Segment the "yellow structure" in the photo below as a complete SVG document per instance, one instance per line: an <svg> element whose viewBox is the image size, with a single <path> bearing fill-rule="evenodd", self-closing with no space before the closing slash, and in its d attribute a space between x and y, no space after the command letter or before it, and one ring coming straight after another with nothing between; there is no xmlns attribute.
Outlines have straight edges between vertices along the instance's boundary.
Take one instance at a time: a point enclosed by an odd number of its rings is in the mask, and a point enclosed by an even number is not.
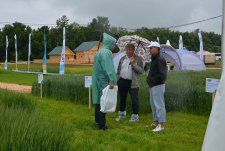
<svg viewBox="0 0 225 151"><path fill-rule="evenodd" d="M49 58L47 61L47 63L58 63L60 62L62 49L64 47L60 46L57 46L59 47L56 47L48 54ZM65 55L65 61L66 65L68 63L72 63L74 62L74 58L75 54L72 50L67 47L66 46Z"/></svg>
<svg viewBox="0 0 225 151"><path fill-rule="evenodd" d="M212 53L207 51L203 51L204 61L205 64L215 64L216 62L216 58L215 53ZM197 55L200 56L200 52L197 52Z"/></svg>
<svg viewBox="0 0 225 151"><path fill-rule="evenodd" d="M97 52L100 47L101 49L102 44L97 41L91 41L87 42L84 42L76 48L74 50L76 56L75 57L75 63L82 64L93 64L94 58L95 53Z"/></svg>

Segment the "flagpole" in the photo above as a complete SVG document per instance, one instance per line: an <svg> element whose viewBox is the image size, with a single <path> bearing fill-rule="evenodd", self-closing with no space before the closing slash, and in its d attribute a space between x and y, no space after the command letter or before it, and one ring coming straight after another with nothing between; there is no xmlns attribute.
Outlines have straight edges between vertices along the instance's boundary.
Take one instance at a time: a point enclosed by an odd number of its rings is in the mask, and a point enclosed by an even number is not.
<svg viewBox="0 0 225 151"><path fill-rule="evenodd" d="M31 47L31 34L29 34L29 44L28 48L29 46L28 51L28 73L30 70L30 61Z"/></svg>
<svg viewBox="0 0 225 151"><path fill-rule="evenodd" d="M47 74L47 66L46 53L46 35L44 30L44 55L42 63L43 73L43 74Z"/></svg>
<svg viewBox="0 0 225 151"><path fill-rule="evenodd" d="M66 38L66 34L65 27L63 27L63 47L61 53L60 67L60 71L59 74L64 74L65 66L65 52L66 46L65 42Z"/></svg>
<svg viewBox="0 0 225 151"><path fill-rule="evenodd" d="M204 53L203 47L203 43L202 34L200 30L198 33L200 45L200 52L199 50L200 56L200 61L201 59L204 63L204 57L203 53Z"/></svg>
<svg viewBox="0 0 225 151"><path fill-rule="evenodd" d="M18 60L17 47L17 38L16 33L14 37L15 39L15 58L16 66L16 70L18 70L17 65Z"/></svg>
<svg viewBox="0 0 225 151"><path fill-rule="evenodd" d="M7 53L8 49L8 36L6 34L6 57L4 65L4 69L7 70L8 66L7 64L8 60L8 51Z"/></svg>

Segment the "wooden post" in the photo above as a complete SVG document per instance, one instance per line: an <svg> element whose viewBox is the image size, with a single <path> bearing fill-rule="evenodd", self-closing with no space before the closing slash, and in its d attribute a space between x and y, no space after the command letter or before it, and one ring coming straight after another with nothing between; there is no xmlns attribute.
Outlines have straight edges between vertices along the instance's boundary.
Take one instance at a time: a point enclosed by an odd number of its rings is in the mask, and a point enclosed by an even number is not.
<svg viewBox="0 0 225 151"><path fill-rule="evenodd" d="M89 87L89 109L91 109L91 87Z"/></svg>
<svg viewBox="0 0 225 151"><path fill-rule="evenodd" d="M41 99L42 97L42 81L40 84L40 89Z"/></svg>

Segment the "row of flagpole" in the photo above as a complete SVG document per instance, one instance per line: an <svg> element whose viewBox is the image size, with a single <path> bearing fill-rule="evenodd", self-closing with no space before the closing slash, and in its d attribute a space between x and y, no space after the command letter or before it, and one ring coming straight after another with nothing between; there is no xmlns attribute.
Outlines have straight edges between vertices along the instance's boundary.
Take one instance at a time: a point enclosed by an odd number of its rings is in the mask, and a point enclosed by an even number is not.
<svg viewBox="0 0 225 151"><path fill-rule="evenodd" d="M62 49L60 63L59 74L64 74L65 66L65 51L66 47L65 44L66 37L65 26L63 29L63 47ZM43 74L47 74L47 64L46 47L46 35L44 31L44 54L42 64ZM202 35L200 31L199 31L198 35L200 43L200 60L204 61L203 52L203 44ZM31 47L31 34L29 34L29 39L28 56L28 72L30 72L30 65ZM7 66L8 48L9 43L8 40L8 36L6 36L6 57L4 65L4 69L7 70L8 64ZM15 55L16 70L18 70L17 65L18 61L17 46L17 37L16 35L14 36L15 40L15 51L16 57ZM183 49L183 40L181 34L179 37L179 49ZM159 37L157 37L157 40L160 44L159 40Z"/></svg>
<svg viewBox="0 0 225 151"><path fill-rule="evenodd" d="M65 64L65 47L66 49L65 43L66 39L66 35L65 26L63 29L63 47L61 55L60 66L59 72L60 74L64 74ZM46 47L46 35L44 31L44 54L43 58L42 63L43 74L47 74L47 59L46 52L47 54ZM7 70L8 68L8 48L9 44L8 37L6 34L6 56L4 64L4 69ZM15 56L16 72L18 69L18 60L17 43L17 37L15 33L14 37L15 41ZM28 72L30 72L30 64L31 48L31 34L29 34L29 38L28 55L28 62L27 60L28 66Z"/></svg>
<svg viewBox="0 0 225 151"><path fill-rule="evenodd" d="M200 60L203 61L204 61L203 51L204 53L203 45L203 41L201 31L199 31L198 34L200 45L200 51L199 49L200 53ZM181 34L179 37L179 49L182 49L180 50L184 49L183 44L183 39ZM157 39L158 43L160 43L159 38L158 36Z"/></svg>

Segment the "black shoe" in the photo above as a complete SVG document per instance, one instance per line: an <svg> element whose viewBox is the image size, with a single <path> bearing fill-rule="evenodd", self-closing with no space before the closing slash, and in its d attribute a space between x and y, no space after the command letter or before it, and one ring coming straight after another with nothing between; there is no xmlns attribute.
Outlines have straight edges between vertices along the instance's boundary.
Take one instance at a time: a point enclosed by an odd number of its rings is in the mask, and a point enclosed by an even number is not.
<svg viewBox="0 0 225 151"><path fill-rule="evenodd" d="M107 126L103 126L105 127L99 127L99 130L103 130L104 131L108 129Z"/></svg>

